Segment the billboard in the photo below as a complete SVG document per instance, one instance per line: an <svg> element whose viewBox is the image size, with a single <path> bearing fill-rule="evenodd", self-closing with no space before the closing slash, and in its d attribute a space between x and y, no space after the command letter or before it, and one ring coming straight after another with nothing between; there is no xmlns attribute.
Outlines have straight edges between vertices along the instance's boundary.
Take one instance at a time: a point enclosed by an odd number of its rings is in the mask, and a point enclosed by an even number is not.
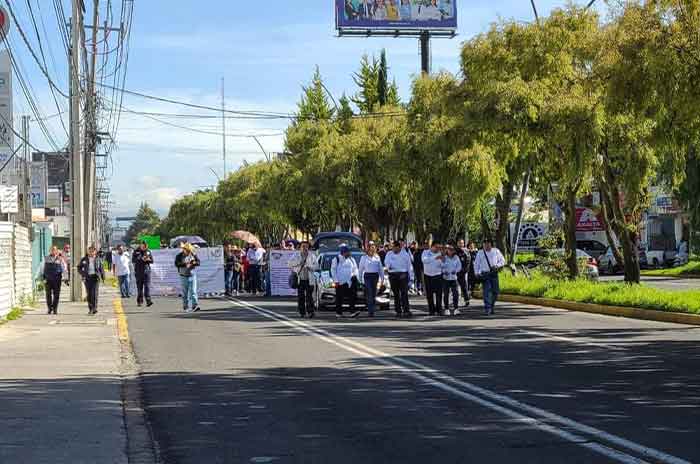
<svg viewBox="0 0 700 464"><path fill-rule="evenodd" d="M457 30L457 17L456 0L335 0L336 18L336 25L338 29L358 29L369 30L373 29L394 30L404 29L445 30Z"/></svg>

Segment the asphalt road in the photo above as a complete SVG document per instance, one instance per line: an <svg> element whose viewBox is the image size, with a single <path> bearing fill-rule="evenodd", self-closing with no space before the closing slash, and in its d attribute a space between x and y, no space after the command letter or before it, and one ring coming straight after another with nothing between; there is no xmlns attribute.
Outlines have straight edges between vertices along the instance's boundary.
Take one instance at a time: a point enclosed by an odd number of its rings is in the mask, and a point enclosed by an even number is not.
<svg viewBox="0 0 700 464"><path fill-rule="evenodd" d="M257 299L242 301L205 300L200 313L182 314L178 300L160 298L150 310L126 306L133 346L143 373L143 401L164 463L536 463L671 463L700 462L700 447L697 440L700 421L700 328L616 318L504 303L491 319L480 315L480 304L461 318L439 319L420 315L411 320L394 320L389 312L373 320L366 318L337 320L327 313L311 321L297 319L291 301Z"/></svg>
<svg viewBox="0 0 700 464"><path fill-rule="evenodd" d="M646 276L642 276L641 282L649 286L666 290L677 291L696 290L700 290L700 279L696 278L678 278L668 277ZM600 280L603 281L624 281L624 275L601 275Z"/></svg>

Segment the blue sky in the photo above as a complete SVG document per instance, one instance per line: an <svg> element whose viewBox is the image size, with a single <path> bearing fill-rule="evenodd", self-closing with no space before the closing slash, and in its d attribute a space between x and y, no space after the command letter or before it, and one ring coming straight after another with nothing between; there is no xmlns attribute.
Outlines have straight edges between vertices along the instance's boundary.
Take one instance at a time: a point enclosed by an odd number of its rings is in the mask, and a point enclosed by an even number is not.
<svg viewBox="0 0 700 464"><path fill-rule="evenodd" d="M128 89L194 103L220 106L220 78L226 79L226 105L230 109L290 112L294 110L302 85L308 82L317 64L330 90L336 96L355 93L352 76L363 54L378 54L382 48L386 48L390 67L404 98L409 95L411 80L420 70L418 41L414 39L380 38L338 38L334 32L333 0L314 0L303 2L276 0L249 2L216 0L198 1L136 0L127 83ZM164 214L172 200L199 188L214 185L222 172L221 137L195 133L166 126L141 116L123 114L117 139L119 148L114 154L110 176L115 215L133 214L141 201L147 201ZM532 22L533 16L529 0L460 0L458 4L459 36L453 40L433 39L433 69L458 72L460 43L485 30L500 17ZM15 31L11 37L11 42L35 91L44 115L57 113L45 80ZM56 34L52 47L55 57L48 69L61 88L66 88L65 54L57 37L56 21L44 0L31 0L44 4L43 16L49 35ZM254 141L246 138L228 138L229 169L233 170L245 160L252 162L264 157ZM285 128L286 121L248 121L230 120L227 133L240 135L279 133ZM126 95L123 105L130 110L175 113L203 112ZM220 131L220 122L216 120L169 120L203 130ZM260 139L267 151L282 151L283 137L275 136ZM546 15L552 8L563 5L562 1L536 0L540 15ZM15 120L29 109L15 88ZM57 139L64 141L66 135L55 117L48 123ZM24 31L33 31L26 10L16 5ZM49 147L40 132L35 129L31 133L34 144L43 149ZM67 12L70 2L63 0Z"/></svg>

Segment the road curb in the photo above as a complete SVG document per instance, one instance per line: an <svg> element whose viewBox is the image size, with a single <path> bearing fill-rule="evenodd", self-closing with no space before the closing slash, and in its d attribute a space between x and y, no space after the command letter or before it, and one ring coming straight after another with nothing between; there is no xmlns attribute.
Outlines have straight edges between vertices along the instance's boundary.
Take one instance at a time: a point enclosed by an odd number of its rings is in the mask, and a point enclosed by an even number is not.
<svg viewBox="0 0 700 464"><path fill-rule="evenodd" d="M582 312L637 319L680 324L695 325L700 326L700 315L681 313L677 313L646 309L603 305L576 302L518 295L506 294L499 294L499 300L501 301L551 307L568 310Z"/></svg>
<svg viewBox="0 0 700 464"><path fill-rule="evenodd" d="M122 394L122 406L124 421L124 426L127 438L127 447L126 451L129 464L157 464L161 462L157 446L143 406L143 392L139 370L128 331L128 323L120 298L114 298L113 303L114 313L117 319L117 333L119 341L121 354Z"/></svg>

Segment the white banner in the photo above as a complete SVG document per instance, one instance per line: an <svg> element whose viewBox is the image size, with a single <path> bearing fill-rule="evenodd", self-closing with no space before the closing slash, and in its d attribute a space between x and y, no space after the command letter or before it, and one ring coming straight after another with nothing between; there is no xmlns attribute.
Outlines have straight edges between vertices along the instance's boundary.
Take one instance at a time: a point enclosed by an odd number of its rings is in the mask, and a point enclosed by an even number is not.
<svg viewBox="0 0 700 464"><path fill-rule="evenodd" d="M291 271L288 265L289 262L299 251L283 250L272 250L270 253L269 263L270 273L271 296L297 296L297 291L289 287L289 278Z"/></svg>
<svg viewBox="0 0 700 464"><path fill-rule="evenodd" d="M154 262L151 266L151 293L155 296L176 296L181 294L181 280L175 265L175 258L182 251L179 249L152 250ZM224 281L223 254L223 247L215 247L213 248L202 248L196 251L202 265L196 269L198 290L199 295L219 294L224 293L225 288Z"/></svg>
<svg viewBox="0 0 700 464"><path fill-rule="evenodd" d="M18 188L15 184L15 186L0 186L0 212L5 213L18 213L19 209L18 210L19 201Z"/></svg>

